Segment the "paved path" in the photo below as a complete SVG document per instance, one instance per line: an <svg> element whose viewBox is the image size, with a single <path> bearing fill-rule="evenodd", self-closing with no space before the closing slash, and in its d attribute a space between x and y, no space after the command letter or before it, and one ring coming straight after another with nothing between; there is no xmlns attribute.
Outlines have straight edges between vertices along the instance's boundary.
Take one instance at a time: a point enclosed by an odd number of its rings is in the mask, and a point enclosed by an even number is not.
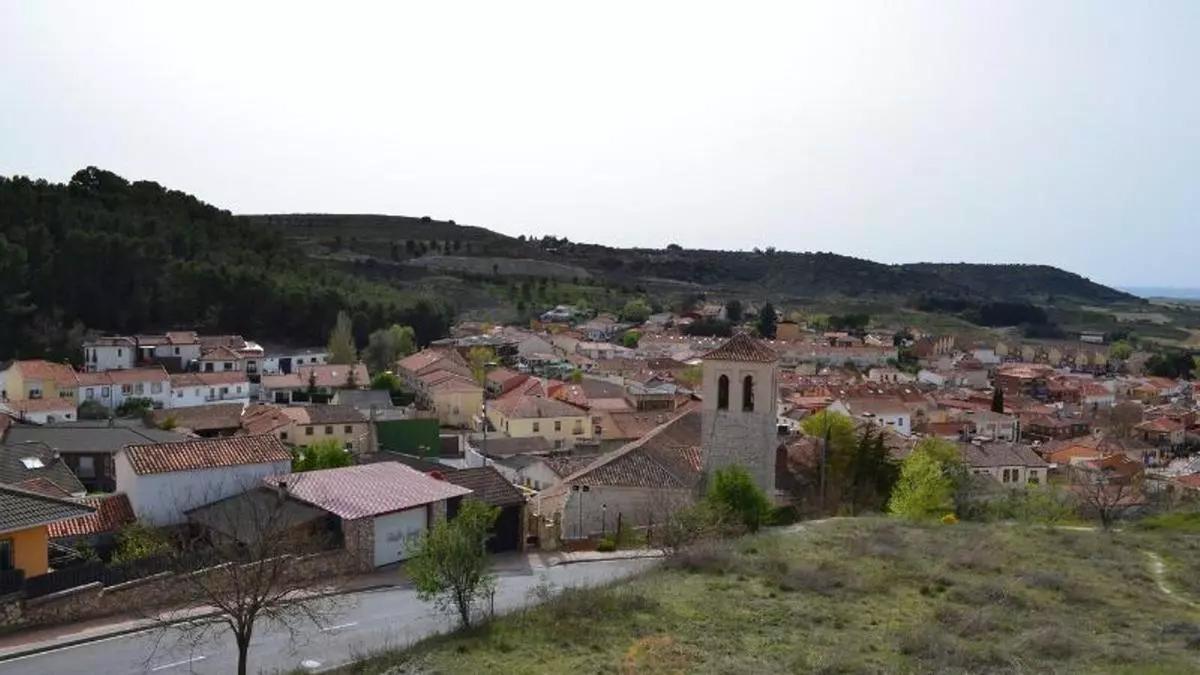
<svg viewBox="0 0 1200 675"><path fill-rule="evenodd" d="M321 628L311 625L296 627L296 636L280 625L259 625L250 650L250 672L285 672L299 668L315 671L350 662L363 655L386 648L402 647L453 627L453 620L418 599L411 588L400 587L371 590L339 596L335 612ZM214 635L199 645L190 645L178 629L162 630L153 629L0 661L0 675L46 675L150 673L169 675L180 673L236 673L236 650L229 634ZM647 568L653 561L641 559L590 562L535 569L502 570L495 600L497 612L507 612L530 603L530 591L544 583L557 587L599 584L629 576Z"/></svg>

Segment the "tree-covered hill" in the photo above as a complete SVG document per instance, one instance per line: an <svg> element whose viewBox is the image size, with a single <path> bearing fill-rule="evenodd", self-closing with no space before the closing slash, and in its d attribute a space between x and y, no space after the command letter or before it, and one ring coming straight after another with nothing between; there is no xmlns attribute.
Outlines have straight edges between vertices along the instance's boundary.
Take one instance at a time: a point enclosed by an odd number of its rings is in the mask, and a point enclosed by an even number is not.
<svg viewBox="0 0 1200 675"><path fill-rule="evenodd" d="M247 222L191 196L148 181L129 182L113 173L90 167L76 173L67 185L20 177L0 178L0 300L5 321L0 321L0 359L20 356L77 357L78 343L85 331L137 332L182 327L234 332L262 340L323 344L339 309L349 310L359 335L392 322L411 324L425 342L443 334L451 314L443 301L309 262L303 252L275 228Z"/></svg>

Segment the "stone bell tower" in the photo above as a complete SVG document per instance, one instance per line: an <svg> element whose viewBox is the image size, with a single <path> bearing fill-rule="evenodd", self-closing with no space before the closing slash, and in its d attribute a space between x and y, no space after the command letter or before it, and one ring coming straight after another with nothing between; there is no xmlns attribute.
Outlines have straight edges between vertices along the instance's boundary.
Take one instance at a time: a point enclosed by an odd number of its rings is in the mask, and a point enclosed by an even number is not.
<svg viewBox="0 0 1200 675"><path fill-rule="evenodd" d="M741 332L703 357L703 388L701 441L704 472L710 476L717 469L736 464L744 467L769 497L774 495L777 440L777 354L758 339Z"/></svg>

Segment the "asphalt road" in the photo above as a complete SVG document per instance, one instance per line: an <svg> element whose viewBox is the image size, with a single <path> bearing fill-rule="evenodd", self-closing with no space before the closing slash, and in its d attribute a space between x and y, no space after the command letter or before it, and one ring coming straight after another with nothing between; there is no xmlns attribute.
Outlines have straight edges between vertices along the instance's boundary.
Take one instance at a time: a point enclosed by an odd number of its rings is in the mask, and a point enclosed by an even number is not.
<svg viewBox="0 0 1200 675"><path fill-rule="evenodd" d="M454 620L416 597L415 591L407 588L386 588L335 597L321 627L311 624L294 626L292 632L280 625L258 625L250 651L250 672L286 672L296 669L320 670L352 661L357 657L386 648L400 647L454 627ZM236 673L236 650L231 636L226 632L207 636L201 643L176 629L159 629L120 636L0 662L0 675L48 675L150 673L169 675L180 673ZM506 612L530 603L530 591L543 583L557 587L599 584L633 574L653 563L648 560L625 560L574 564L535 570L501 571L495 602L497 612Z"/></svg>

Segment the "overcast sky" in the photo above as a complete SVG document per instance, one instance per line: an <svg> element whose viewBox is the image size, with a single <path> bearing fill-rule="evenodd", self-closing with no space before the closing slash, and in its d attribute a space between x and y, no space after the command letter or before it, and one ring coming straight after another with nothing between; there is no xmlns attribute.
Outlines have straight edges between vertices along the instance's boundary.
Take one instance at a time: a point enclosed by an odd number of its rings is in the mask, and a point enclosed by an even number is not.
<svg viewBox="0 0 1200 675"><path fill-rule="evenodd" d="M0 175L24 174L62 182L88 164L180 189L234 212L368 212L450 218L512 234L552 234L616 245L822 250L892 262L924 261L1049 262L1111 284L1200 286L1197 214L1200 210L1200 2L1013 1L757 3L429 2L364 6L239 3L0 2Z"/></svg>

